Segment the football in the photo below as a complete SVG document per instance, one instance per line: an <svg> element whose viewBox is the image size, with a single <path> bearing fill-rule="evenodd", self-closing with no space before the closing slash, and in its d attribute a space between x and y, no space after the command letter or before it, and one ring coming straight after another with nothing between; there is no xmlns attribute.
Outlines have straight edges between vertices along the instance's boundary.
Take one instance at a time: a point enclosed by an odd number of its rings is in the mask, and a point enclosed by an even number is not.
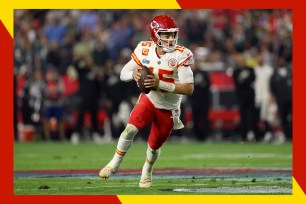
<svg viewBox="0 0 306 204"><path fill-rule="evenodd" d="M138 84L140 91L146 94L148 94L151 90L151 88L145 88L144 83L144 82L148 77L146 76L150 75L154 75L150 69L148 67L144 66L143 66L140 72L141 72L141 76L139 80L138 79Z"/></svg>

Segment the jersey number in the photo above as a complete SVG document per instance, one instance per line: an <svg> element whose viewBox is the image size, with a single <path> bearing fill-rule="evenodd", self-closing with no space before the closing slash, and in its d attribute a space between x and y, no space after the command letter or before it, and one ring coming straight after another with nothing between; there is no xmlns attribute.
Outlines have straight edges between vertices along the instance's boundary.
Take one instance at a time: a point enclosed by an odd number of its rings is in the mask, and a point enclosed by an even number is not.
<svg viewBox="0 0 306 204"><path fill-rule="evenodd" d="M173 75L173 71L171 70L166 70L158 68L157 70L158 70L157 76L158 74L159 80L160 80L171 83L175 84L174 83L174 79L172 78L167 78L163 76L167 75L169 76ZM154 73L154 67L149 67L152 72ZM161 90L159 91L164 92L165 92L167 91ZM153 88L155 89L151 89L154 90L156 91L156 88Z"/></svg>
<svg viewBox="0 0 306 204"><path fill-rule="evenodd" d="M141 46L146 46L151 47L152 46L152 42L148 41L145 41L141 43Z"/></svg>
<svg viewBox="0 0 306 204"><path fill-rule="evenodd" d="M180 52L183 53L186 48L182 46L177 46L176 45L175 50Z"/></svg>

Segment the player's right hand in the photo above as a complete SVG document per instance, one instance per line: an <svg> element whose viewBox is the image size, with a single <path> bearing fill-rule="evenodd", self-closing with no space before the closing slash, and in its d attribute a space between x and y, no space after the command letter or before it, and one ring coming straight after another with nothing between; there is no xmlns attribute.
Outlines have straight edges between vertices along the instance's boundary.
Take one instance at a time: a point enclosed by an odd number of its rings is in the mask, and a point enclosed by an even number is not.
<svg viewBox="0 0 306 204"><path fill-rule="evenodd" d="M143 68L140 67L138 67L134 70L133 75L134 79L137 83L140 78L141 76L140 70Z"/></svg>

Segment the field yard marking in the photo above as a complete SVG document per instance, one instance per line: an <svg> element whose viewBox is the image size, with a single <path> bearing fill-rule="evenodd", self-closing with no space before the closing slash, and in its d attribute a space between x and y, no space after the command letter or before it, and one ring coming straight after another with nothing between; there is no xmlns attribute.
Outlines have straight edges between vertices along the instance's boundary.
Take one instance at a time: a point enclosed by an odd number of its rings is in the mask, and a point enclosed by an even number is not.
<svg viewBox="0 0 306 204"><path fill-rule="evenodd" d="M215 175L209 174L211 175L194 175L193 178L189 175L169 175L166 177L162 175L154 175L154 179L164 180L187 179L193 179L206 181L210 181L213 177L216 181L220 180L233 181L249 181L253 179L254 177L258 181L272 181L277 183L287 181L291 181L291 175L283 176L285 175L276 175L270 176L262 175L244 174L246 175L240 174L239 174L238 178L237 175L226 175L228 174L220 175ZM117 180L121 180L124 179L125 181L129 181L129 182L124 182L124 184L134 183L130 181L132 180L136 180L140 178L140 174L136 176L132 175L114 175L111 180L108 180L108 184L110 181L114 181L115 184ZM82 181L74 182L77 183L82 183L90 181L94 181L99 182L101 179L96 176L73 176L71 177L63 177L66 179L82 179ZM26 180L21 180L21 182L18 178L15 182L22 183L26 183L31 181L31 179L37 179L37 178L41 179L46 178L46 177L25 177ZM65 183L67 182L59 181L52 182L58 184ZM52 178L56 178L58 177L54 177Z"/></svg>
<svg viewBox="0 0 306 204"><path fill-rule="evenodd" d="M87 189L108 189L114 188L121 189L125 188L138 189L138 185L140 174L140 169L123 169L110 179L106 181L97 178L96 171L95 169L77 169L75 170L47 170L25 171L15 171L14 179L15 193L20 194L28 192L30 193L49 194L57 193L57 191L61 193L61 190L75 191L80 192ZM192 186L197 189L209 188L209 186L213 184L210 181L216 182L225 180L231 186L231 181L238 181L247 182L248 187L253 187L261 184L259 182L268 180L273 182L273 186L278 185L279 182L286 182L289 189L288 183L292 183L292 168L252 168L254 169L246 168L194 168L169 168L165 169L155 169L154 181L153 188L169 189L170 192L174 189L190 188ZM49 189L38 189L39 186L28 189L24 184L25 182L30 183L36 179L42 179L41 181L50 181L45 179L51 179L56 177L59 180L51 181ZM65 184L62 179L67 182L72 179L77 181L75 186ZM178 179L193 181L189 183L179 184L175 182ZM80 184L84 184L90 181L90 186L88 185L81 186ZM257 182L249 182L255 178ZM164 183L157 182L164 179ZM103 193L98 190L97 194ZM167 180L172 181L167 183L166 184ZM24 186L26 188L21 188L20 186ZM193 192L200 195L201 193ZM121 180L125 181L118 183ZM211 194L208 191L207 194Z"/></svg>
<svg viewBox="0 0 306 204"><path fill-rule="evenodd" d="M162 169L164 168L158 169L158 168L154 170L155 175L162 176L162 175L173 176L182 176L180 175L189 176L212 175L234 175L238 174L242 175L263 174L267 174L271 175L276 174L281 174L292 175L292 168L193 168L195 169L189 168L170 168ZM86 178L90 178L97 177L97 170L92 169L90 170L81 170L75 169L77 170L43 170L21 171L15 171L14 174L15 178L45 178L52 177L79 178L81 177ZM115 176L132 176L136 177L140 175L141 171L140 169L121 169Z"/></svg>
<svg viewBox="0 0 306 204"><path fill-rule="evenodd" d="M104 186L86 187L77 187L69 188L71 187L65 188L52 188L41 190L36 188L32 188L24 189L26 188L20 189L21 188L13 190L15 191L19 191L19 192L31 190L29 191L34 191L55 190L60 190L58 189L65 190L76 190L87 189L112 188L121 188L132 187L139 188L138 183L139 182L135 182L132 184L133 183L126 185L112 185ZM171 184L171 186L182 187L187 187L191 185L189 184ZM154 187L165 186L169 186L169 184L154 184ZM211 184L193 184L193 186L206 186Z"/></svg>
<svg viewBox="0 0 306 204"><path fill-rule="evenodd" d="M189 188L173 189L174 192L196 193L206 193L233 194L292 194L292 189L290 188L275 186L255 186L253 187L229 187L209 188L197 188L199 189Z"/></svg>
<svg viewBox="0 0 306 204"><path fill-rule="evenodd" d="M182 159L195 159L214 158L220 158L235 159L254 158L265 158L282 159L292 159L292 155L285 155L270 153L264 153L246 154L233 154L215 153L201 153L199 154L187 154L183 155Z"/></svg>
<svg viewBox="0 0 306 204"><path fill-rule="evenodd" d="M134 182L127 185L126 186L126 182L124 185L108 185L89 187L80 187L56 188L52 188L41 190L36 188L20 189L21 188L13 190L15 191L19 191L19 192L31 190L29 191L35 191L54 190L75 190L90 189L117 188L125 188L127 187L138 188L138 182ZM184 192L184 189L186 189L186 192L193 192L202 191L201 188L196 188L192 190L190 190L191 188L184 188L179 189L173 189L175 192L175 190L178 192ZM190 187L190 184L175 184L171 183L171 186L180 187ZM212 184L205 183L201 184L197 184L193 183L192 186L199 186L197 187L204 186L208 186ZM206 188L209 189L223 189L232 188L236 189L237 188L243 188L241 187L221 187L219 188ZM170 185L168 184L154 184L154 187L161 187L165 186L167 187ZM272 186L263 186L263 188L270 188L268 187L275 188L284 188L286 187ZM250 187L242 187L245 188L254 188L254 186ZM250 185L256 185L256 183L250 183ZM291 190L293 189L289 188L287 188Z"/></svg>

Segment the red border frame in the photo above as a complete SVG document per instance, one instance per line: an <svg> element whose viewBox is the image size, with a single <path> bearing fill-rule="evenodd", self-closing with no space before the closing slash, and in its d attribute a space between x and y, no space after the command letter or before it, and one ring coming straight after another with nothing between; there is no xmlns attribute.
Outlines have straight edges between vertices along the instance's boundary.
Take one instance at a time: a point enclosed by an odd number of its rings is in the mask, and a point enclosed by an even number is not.
<svg viewBox="0 0 306 204"><path fill-rule="evenodd" d="M1 104L0 108L1 108L2 117L0 117L0 121L2 133L3 137L1 143L0 153L2 156L1 174L6 176L3 176L3 184L6 184L1 186L0 195L7 199L11 199L13 194L13 184L12 180L13 176L13 143L14 139L13 128L13 39L0 20L0 46L1 44L0 55L1 70L0 81L1 82L0 89L0 93L3 93L4 97L2 97Z"/></svg>

